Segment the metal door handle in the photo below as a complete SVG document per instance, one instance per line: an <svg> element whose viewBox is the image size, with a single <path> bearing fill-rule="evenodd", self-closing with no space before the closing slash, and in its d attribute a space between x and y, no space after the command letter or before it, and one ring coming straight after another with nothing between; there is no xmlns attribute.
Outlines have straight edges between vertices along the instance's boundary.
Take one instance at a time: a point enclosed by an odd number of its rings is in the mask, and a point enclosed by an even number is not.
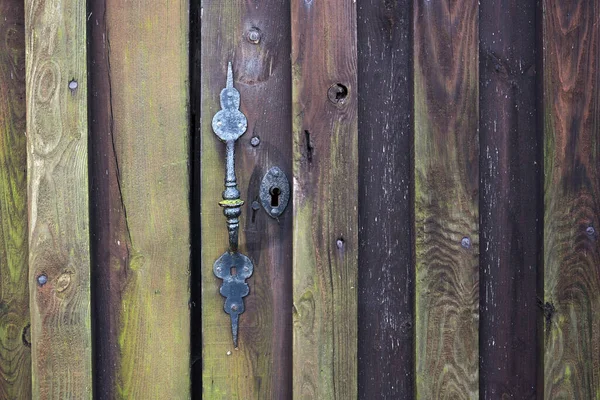
<svg viewBox="0 0 600 400"><path fill-rule="evenodd" d="M240 94L233 86L233 77L231 61L228 66L226 87L220 93L221 110L217 112L213 118L212 125L213 130L220 140L226 143L226 168L225 189L222 194L223 200L219 202L227 221L229 236L229 249L215 261L213 268L214 274L223 281L220 291L221 295L226 298L224 307L225 313L230 314L234 347L238 347L238 327L239 315L244 312L244 305L243 298L249 294L249 287L245 280L253 274L253 264L248 257L238 252L238 242L239 218L244 201L240 199L240 193L237 187L235 172L235 141L245 133L247 126L247 120L244 114L239 110L240 102Z"/></svg>

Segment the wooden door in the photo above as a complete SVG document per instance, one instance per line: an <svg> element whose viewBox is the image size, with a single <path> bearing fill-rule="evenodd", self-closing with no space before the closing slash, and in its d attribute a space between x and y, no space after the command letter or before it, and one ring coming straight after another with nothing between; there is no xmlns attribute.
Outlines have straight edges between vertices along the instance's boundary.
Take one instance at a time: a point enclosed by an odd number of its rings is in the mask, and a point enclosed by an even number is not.
<svg viewBox="0 0 600 400"><path fill-rule="evenodd" d="M358 399L598 399L600 391L600 253L598 237L600 206L600 0L513 0L291 0L156 0L150 1L0 0L0 399ZM234 143L236 188L224 197L228 146L214 133L213 118L222 109L236 110L243 133ZM260 195L277 196L263 180L274 167L288 179L290 202L274 217ZM219 256L238 253L246 256L254 269L251 277L214 276L214 265ZM239 105L220 101L229 65ZM224 279L238 283L234 310L221 289ZM235 346L231 314L240 308ZM227 232L238 232L237 246Z"/></svg>

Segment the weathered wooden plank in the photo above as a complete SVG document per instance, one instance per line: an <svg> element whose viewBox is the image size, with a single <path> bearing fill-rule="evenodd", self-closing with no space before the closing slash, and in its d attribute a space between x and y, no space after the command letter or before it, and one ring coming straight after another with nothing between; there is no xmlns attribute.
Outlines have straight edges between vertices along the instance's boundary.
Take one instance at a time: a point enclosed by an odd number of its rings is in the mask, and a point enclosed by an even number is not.
<svg viewBox="0 0 600 400"><path fill-rule="evenodd" d="M465 0L449 3L418 0L414 2L414 71L415 149L416 310L416 357L417 397L423 399L449 398L478 399L478 255L479 251L478 226L478 192L479 186L478 159L478 3L474 0Z"/></svg>
<svg viewBox="0 0 600 400"><path fill-rule="evenodd" d="M545 207L544 222L544 290L546 319L545 323L544 394L546 398L600 399L600 248L598 244L598 231L600 224L600 0L584 0L569 2L545 0L543 6L544 76L543 80L544 136Z"/></svg>
<svg viewBox="0 0 600 400"><path fill-rule="evenodd" d="M360 2L357 10L359 98L358 121L359 165L358 206L360 243L359 247L358 346L358 380L359 398L369 399L382 398L410 399L414 397L414 331L413 327L414 271L412 233L412 117L412 81L411 0L392 2L372 0Z"/></svg>
<svg viewBox="0 0 600 400"><path fill-rule="evenodd" d="M29 0L25 2L26 83L28 152L29 254L33 397L46 399L91 398L92 386L90 301L90 267L88 207L87 118L86 17L85 3L73 0L60 0L53 2Z"/></svg>
<svg viewBox="0 0 600 400"><path fill-rule="evenodd" d="M293 374L295 398L333 399L352 399L357 397L357 325L358 227L358 168L356 4L348 1L334 0L325 2L294 0L292 4L292 79L294 154L294 168L293 297L294 305Z"/></svg>
<svg viewBox="0 0 600 400"><path fill-rule="evenodd" d="M196 154L200 161L201 213L202 335L203 399L291 399L291 257L292 205L276 220L269 217L262 208L254 210L251 203L257 199L262 178L270 167L278 166L291 178L292 161L291 124L289 2L275 0L252 2L212 0L202 3L201 82L201 154ZM233 348L230 317L223 312L224 299L218 291L222 281L213 275L213 263L226 250L228 245L226 220L218 203L221 199L225 176L225 146L214 133L211 126L213 116L220 108L219 95L226 82L226 68L229 61L233 62L234 84L241 94L241 110L248 119L248 130L236 143L236 171L238 186L244 201L240 225L240 252L250 257L254 264L254 275L249 279L250 293L245 299L245 311L239 319L239 349Z"/></svg>
<svg viewBox="0 0 600 400"><path fill-rule="evenodd" d="M541 177L540 170L541 139L536 128L536 1L494 0L480 3L480 167L481 181L480 222L480 249L480 383L481 399L517 398L532 399L537 395L537 317L542 314L537 302L536 290L537 272L541 273L538 248L541 243Z"/></svg>
<svg viewBox="0 0 600 400"><path fill-rule="evenodd" d="M96 393L101 398L185 399L190 397L189 350L189 268L190 250L188 114L188 2L167 0L143 4L109 0L105 2L92 2L90 13L90 90L91 120L90 165L92 202L91 206L94 271L96 358Z"/></svg>
<svg viewBox="0 0 600 400"><path fill-rule="evenodd" d="M0 399L27 399L31 397L31 368L28 267L27 226L27 175L25 95L25 72L24 5L22 1L0 0Z"/></svg>
<svg viewBox="0 0 600 400"><path fill-rule="evenodd" d="M111 98L111 87L109 61L109 44L106 35L106 2L92 2L90 9L92 16L89 32L89 74L90 94L89 98L90 114L89 172L91 201L90 216L92 260L95 278L92 282L95 298L93 303L96 322L94 326L95 362L98 367L94 381L95 393L100 398L116 398L119 373L120 356L118 338L122 315L117 309L123 290L123 284L127 278L128 255L126 222L119 187L115 152L112 139L114 132L112 121Z"/></svg>

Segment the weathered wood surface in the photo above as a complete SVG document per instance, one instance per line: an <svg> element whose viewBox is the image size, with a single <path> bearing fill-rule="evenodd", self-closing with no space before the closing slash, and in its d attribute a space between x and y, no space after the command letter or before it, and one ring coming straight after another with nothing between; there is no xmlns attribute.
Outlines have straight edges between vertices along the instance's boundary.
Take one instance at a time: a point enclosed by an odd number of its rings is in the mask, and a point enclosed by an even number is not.
<svg viewBox="0 0 600 400"><path fill-rule="evenodd" d="M97 395L101 398L185 399L190 397L189 261L190 257L188 88L188 2L167 0L143 4L110 0L104 2L92 2L90 13L90 85L91 95L90 154L92 235L94 270L96 356L95 381Z"/></svg>
<svg viewBox="0 0 600 400"><path fill-rule="evenodd" d="M292 203L277 221L269 217L262 208L254 210L251 203L257 199L262 178L270 167L278 165L292 179L291 120L289 3L280 1L252 2L210 0L202 3L201 84L201 122L200 126L201 154L195 155L200 162L201 216L202 339L203 399L291 399L291 257ZM241 110L248 119L248 130L236 143L236 177L244 203L240 223L240 252L251 258L254 264L254 275L249 279L250 293L245 299L245 311L239 318L239 349L233 348L230 317L223 311L224 299L218 291L222 281L213 275L213 263L227 249L228 241L226 220L218 203L224 188L225 170L225 146L214 133L211 126L213 116L220 108L219 95L226 82L226 68L229 61L233 62L234 84L241 94ZM261 141L256 147L251 145L253 136Z"/></svg>
<svg viewBox="0 0 600 400"><path fill-rule="evenodd" d="M415 180L416 280L416 388L418 399L451 398L478 399L478 303L479 299L478 266L479 241L478 236L478 195L479 191L478 154L478 3L474 0L467 0L449 3L419 0L414 2L414 56Z"/></svg>
<svg viewBox="0 0 600 400"><path fill-rule="evenodd" d="M15 0L0 0L0 399L27 399L31 397L31 366L28 267L27 224L27 177L25 79L24 2Z"/></svg>
<svg viewBox="0 0 600 400"><path fill-rule="evenodd" d="M545 174L544 255L544 292L546 308L544 371L544 394L546 398L597 399L600 395L600 249L598 240L600 223L600 0L586 0L568 2L545 0L543 4L544 76L544 170Z"/></svg>
<svg viewBox="0 0 600 400"><path fill-rule="evenodd" d="M357 12L359 97L358 120L359 165L358 192L359 239L358 324L358 389L360 399L392 398L409 400L414 397L414 342L413 335L414 267L412 247L412 165L412 81L411 0L392 2L377 0L359 2Z"/></svg>
<svg viewBox="0 0 600 400"><path fill-rule="evenodd" d="M73 0L61 0L53 2L26 0L25 5L26 84L28 153L29 263L33 397L45 399L86 399L92 396L92 367L90 303L90 264L88 211L87 110L86 10L85 3Z"/></svg>
<svg viewBox="0 0 600 400"><path fill-rule="evenodd" d="M328 2L293 0L292 5L292 97L294 169L293 296L294 343L293 392L295 398L334 399L352 399L357 397L357 342L358 212L358 155L357 110L358 106L356 25L356 4L348 1L333 0Z"/></svg>
<svg viewBox="0 0 600 400"><path fill-rule="evenodd" d="M536 1L494 0L480 3L480 172L481 176L480 199L480 246L481 250L480 261L480 387L482 399L496 399L513 398L532 399L536 397L537 361L537 317L543 315L537 303L536 288L537 274L541 272L538 247L541 243L541 163L538 158L541 153L541 139L536 124Z"/></svg>

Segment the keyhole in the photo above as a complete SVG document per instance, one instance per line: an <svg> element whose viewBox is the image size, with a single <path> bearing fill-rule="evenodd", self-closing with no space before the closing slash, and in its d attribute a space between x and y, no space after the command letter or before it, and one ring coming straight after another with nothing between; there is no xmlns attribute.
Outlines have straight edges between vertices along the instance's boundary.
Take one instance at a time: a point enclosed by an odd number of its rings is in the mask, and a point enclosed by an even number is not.
<svg viewBox="0 0 600 400"><path fill-rule="evenodd" d="M279 205L279 196L281 193L281 192L280 188L276 187L272 187L270 190L271 198L271 207L278 207Z"/></svg>
<svg viewBox="0 0 600 400"><path fill-rule="evenodd" d="M231 276L235 276L237 275L237 271L236 267L231 267Z"/></svg>

